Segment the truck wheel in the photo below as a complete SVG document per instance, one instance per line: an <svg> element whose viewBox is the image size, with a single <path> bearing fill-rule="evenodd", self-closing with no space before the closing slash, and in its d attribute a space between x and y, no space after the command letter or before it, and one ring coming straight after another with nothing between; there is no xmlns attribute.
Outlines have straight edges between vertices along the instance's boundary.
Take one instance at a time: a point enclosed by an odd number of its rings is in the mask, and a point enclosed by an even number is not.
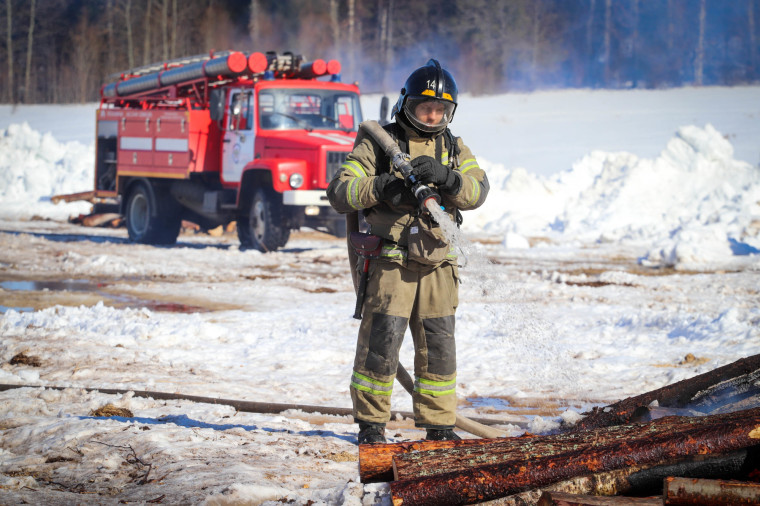
<svg viewBox="0 0 760 506"><path fill-rule="evenodd" d="M259 187L254 193L250 206L247 210L247 214L239 217L237 227L239 240L243 248L252 248L264 252L274 251L286 244L289 238L290 230L281 226L281 204L277 202L276 195Z"/></svg>
<svg viewBox="0 0 760 506"><path fill-rule="evenodd" d="M126 207L126 225L130 240L134 242L146 244L175 244L178 235L181 223L178 206L171 195L167 192L147 183L138 183L129 195Z"/></svg>

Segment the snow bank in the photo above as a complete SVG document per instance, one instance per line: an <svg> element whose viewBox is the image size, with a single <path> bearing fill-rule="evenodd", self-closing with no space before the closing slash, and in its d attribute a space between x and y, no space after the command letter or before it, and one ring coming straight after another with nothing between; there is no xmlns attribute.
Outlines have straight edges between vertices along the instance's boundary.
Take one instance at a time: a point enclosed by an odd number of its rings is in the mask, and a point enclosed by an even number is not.
<svg viewBox="0 0 760 506"><path fill-rule="evenodd" d="M571 169L550 178L533 175L521 169L513 170L483 162L493 186L488 201L475 215L468 213L465 225L470 232L481 230L491 233L505 234L507 246L515 233L524 236L545 236L557 241L652 243L641 261L643 265L685 268L710 268L730 262L732 257L760 254L760 172L758 168L734 159L732 145L710 124L703 128L688 126L680 128L657 159L641 159L629 153L609 153L594 151L575 163Z"/></svg>
<svg viewBox="0 0 760 506"><path fill-rule="evenodd" d="M55 195L91 190L93 186L94 172L94 149L92 145L85 146L75 141L60 144L50 133L41 134L30 127L28 123L13 124L0 132L0 216L15 218L27 218L35 215L48 218L65 218L89 210L89 204L80 202L76 203L55 205L50 202L50 198Z"/></svg>

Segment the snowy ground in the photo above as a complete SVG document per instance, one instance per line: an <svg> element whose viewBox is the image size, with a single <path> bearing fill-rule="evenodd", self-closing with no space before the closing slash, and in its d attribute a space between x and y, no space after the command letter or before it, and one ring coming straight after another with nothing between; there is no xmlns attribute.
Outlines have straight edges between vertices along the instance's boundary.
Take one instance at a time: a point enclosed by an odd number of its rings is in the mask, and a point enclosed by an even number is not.
<svg viewBox="0 0 760 506"><path fill-rule="evenodd" d="M61 504L140 502L228 504L387 504L387 486L358 484L356 429L349 418L294 412L273 415L237 412L229 406L100 394L83 388L147 390L253 401L349 407L348 385L358 324L352 317L354 301L343 240L306 229L296 234L284 250L269 255L239 250L235 236L183 235L172 249L129 244L124 229L87 229L64 222L78 207L55 208L47 201L52 194L85 190L91 180L92 144L71 132L92 128L92 107L47 109L0 110L0 381L29 387L0 392L0 503ZM726 104L738 112L728 132L692 103L693 90L669 91L671 108L658 111L666 124L690 113L675 106L684 102L699 121L679 123L660 139L660 151L650 155L633 129L620 128L616 142L631 144L628 153L589 149L583 156L565 149L564 171L543 178L492 154L480 158L492 181L492 193L483 209L466 215L467 265L463 268L457 326L459 411L466 416L496 419L509 434L550 431L582 411L698 374L759 351L760 335L760 172L751 156L738 156L731 141L760 137L760 88L706 90L703 102ZM598 94L566 91L566 103L584 102L587 126L599 118L600 139L610 135L605 121L614 109L624 118L640 92ZM527 125L545 123L544 141L575 135L565 118L550 115L561 92L521 96L535 107L520 111ZM423 437L407 418L389 424L391 441ZM130 410L133 416L106 418L91 414L108 403ZM393 396L394 410L411 411L410 397L398 386ZM494 101L473 98L470 109L488 114ZM11 358L22 352L39 364L11 364ZM405 340L401 362L412 364L411 339ZM458 114L458 134L477 128ZM542 138L523 145L525 153L539 153ZM70 125L50 134L38 122L45 118L48 125ZM69 386L63 392L37 386ZM636 114L655 118L657 110Z"/></svg>

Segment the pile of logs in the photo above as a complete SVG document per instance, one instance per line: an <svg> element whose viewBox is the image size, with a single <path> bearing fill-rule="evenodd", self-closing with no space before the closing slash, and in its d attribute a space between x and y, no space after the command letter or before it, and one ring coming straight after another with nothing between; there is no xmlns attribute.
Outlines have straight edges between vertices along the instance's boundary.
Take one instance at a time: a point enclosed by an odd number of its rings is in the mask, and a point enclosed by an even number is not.
<svg viewBox="0 0 760 506"><path fill-rule="evenodd" d="M760 473L760 354L687 380L592 411L570 430L559 434L539 436L528 434L516 438L472 439L457 441L422 441L359 446L359 469L362 482L390 481L393 505L435 505L488 503L493 505L554 504L598 505L627 504L760 504Z"/></svg>
<svg viewBox="0 0 760 506"><path fill-rule="evenodd" d="M69 218L69 223L74 224L78 224L87 227L104 227L117 228L121 226L124 221L122 216L117 213L94 213L86 215L82 214Z"/></svg>

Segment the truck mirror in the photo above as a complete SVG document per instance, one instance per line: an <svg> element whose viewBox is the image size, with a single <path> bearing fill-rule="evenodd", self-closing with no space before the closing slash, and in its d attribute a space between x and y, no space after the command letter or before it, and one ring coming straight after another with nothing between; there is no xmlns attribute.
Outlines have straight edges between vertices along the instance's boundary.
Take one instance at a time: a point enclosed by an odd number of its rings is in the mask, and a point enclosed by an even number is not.
<svg viewBox="0 0 760 506"><path fill-rule="evenodd" d="M224 89L215 89L210 92L209 99L209 106L210 118L214 121L220 122L223 118L224 114Z"/></svg>

